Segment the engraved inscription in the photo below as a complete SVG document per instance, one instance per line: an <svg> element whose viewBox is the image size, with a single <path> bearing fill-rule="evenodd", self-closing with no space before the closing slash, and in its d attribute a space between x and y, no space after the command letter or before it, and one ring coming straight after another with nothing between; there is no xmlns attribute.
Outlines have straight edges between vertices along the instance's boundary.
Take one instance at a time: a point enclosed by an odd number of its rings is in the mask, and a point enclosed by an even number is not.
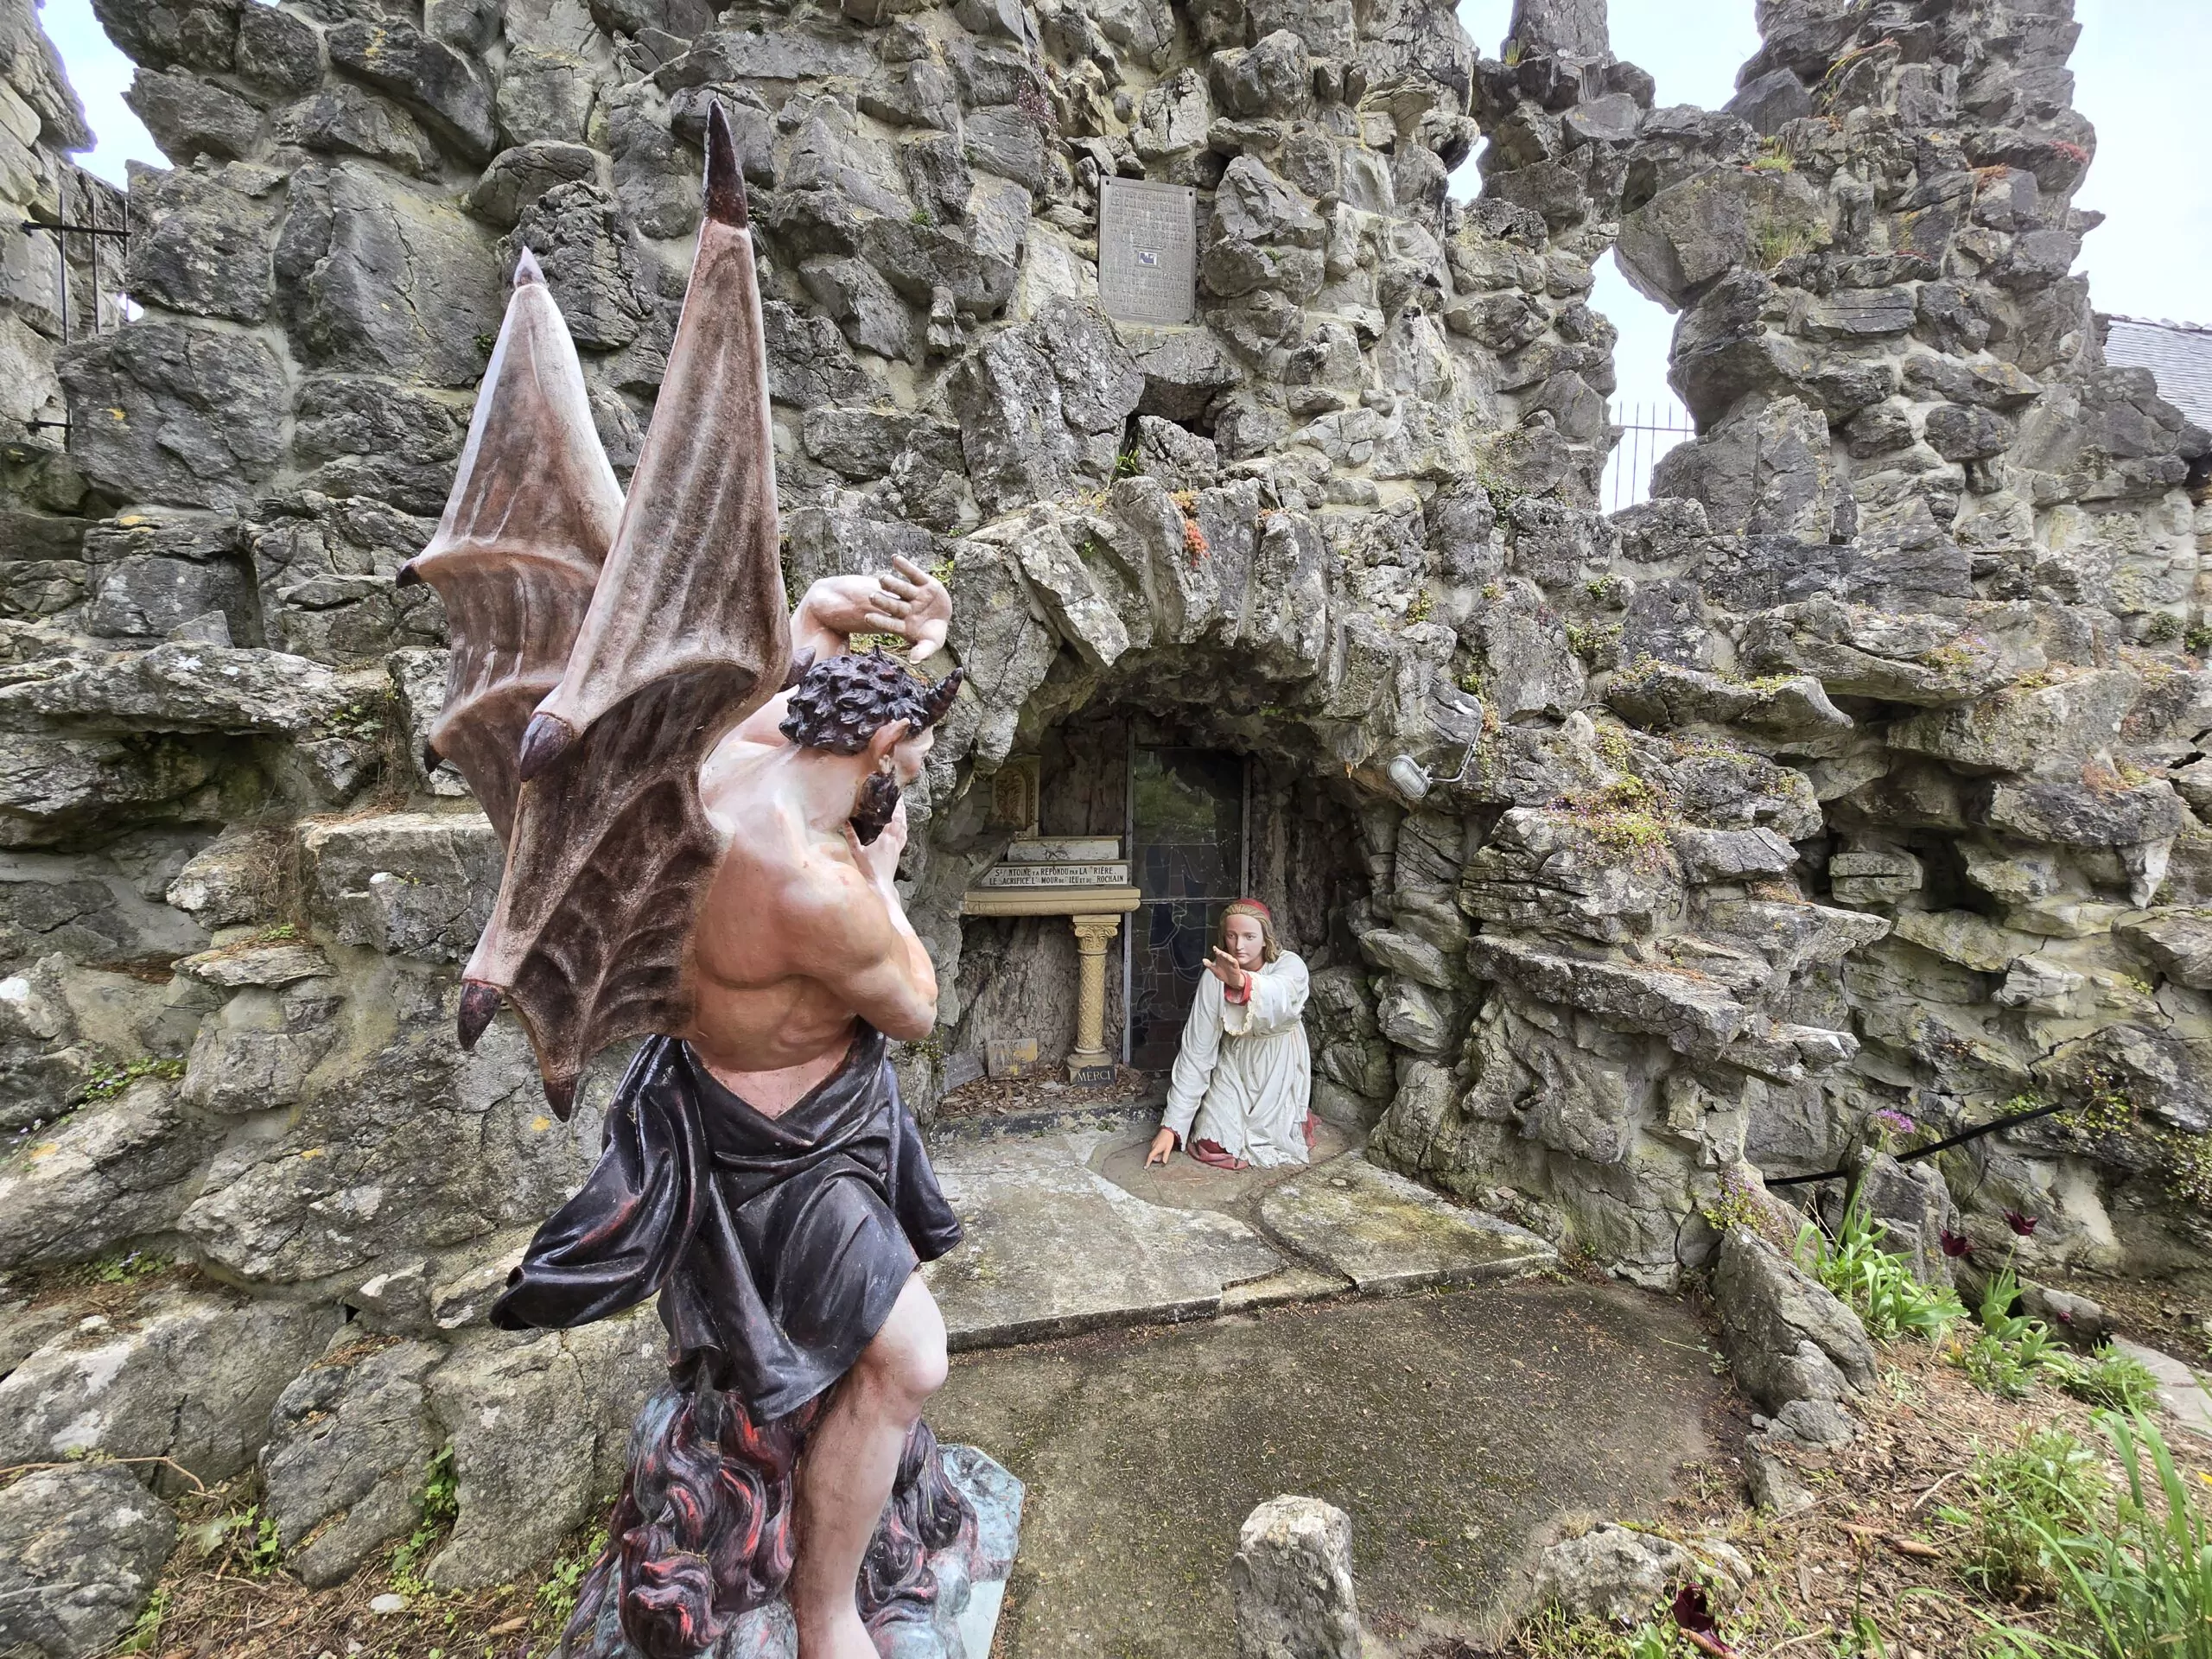
<svg viewBox="0 0 2212 1659"><path fill-rule="evenodd" d="M1195 317L1195 191L1194 188L1109 177L1101 181L1099 243L1101 298L1109 315L1128 321L1164 324L1187 324Z"/></svg>

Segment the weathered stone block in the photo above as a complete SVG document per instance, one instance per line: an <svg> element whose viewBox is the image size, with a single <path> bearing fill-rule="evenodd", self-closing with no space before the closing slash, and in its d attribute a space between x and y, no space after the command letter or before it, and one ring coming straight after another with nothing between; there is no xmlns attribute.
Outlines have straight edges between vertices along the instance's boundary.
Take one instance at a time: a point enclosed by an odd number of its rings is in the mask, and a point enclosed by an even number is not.
<svg viewBox="0 0 2212 1659"><path fill-rule="evenodd" d="M257 336L149 320L98 335L72 346L62 357L60 372L74 407L87 412L73 428L72 454L87 475L120 498L221 509L237 508L274 469L282 454L283 429L289 398L284 368L269 345Z"/></svg>
<svg viewBox="0 0 2212 1659"><path fill-rule="evenodd" d="M0 1639L9 1651L41 1659L90 1659L111 1650L134 1627L177 1537L176 1517L124 1468L111 1464L35 1470L0 1494Z"/></svg>
<svg viewBox="0 0 2212 1659"><path fill-rule="evenodd" d="M1351 1521L1344 1512L1318 1499L1281 1496L1259 1506L1243 1522L1229 1572L1237 1659L1359 1659L1363 1647L1356 1590L1351 1573Z"/></svg>
<svg viewBox="0 0 2212 1659"><path fill-rule="evenodd" d="M173 1291L159 1293L88 1341L58 1338L32 1355L0 1382L0 1452L10 1463L50 1461L83 1451L124 1457L173 1459L204 1482L222 1479L249 1465L268 1432L269 1411L282 1389L323 1347L341 1320L336 1306L243 1299L230 1295ZM156 1486L175 1487L175 1476L156 1475Z"/></svg>
<svg viewBox="0 0 2212 1659"><path fill-rule="evenodd" d="M327 1356L292 1381L276 1399L261 1462L267 1514L276 1522L289 1567L313 1587L342 1580L379 1546L410 1533L418 1520L417 1497L434 1450L425 1381L444 1357L442 1349L423 1342L399 1342L361 1352L362 1343L347 1342L343 1357Z"/></svg>

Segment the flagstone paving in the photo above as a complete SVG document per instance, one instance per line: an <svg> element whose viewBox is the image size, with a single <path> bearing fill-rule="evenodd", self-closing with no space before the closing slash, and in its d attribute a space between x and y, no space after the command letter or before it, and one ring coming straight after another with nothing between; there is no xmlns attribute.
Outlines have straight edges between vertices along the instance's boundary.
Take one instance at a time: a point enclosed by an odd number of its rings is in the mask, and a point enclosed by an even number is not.
<svg viewBox="0 0 2212 1659"><path fill-rule="evenodd" d="M968 1234L960 1248L925 1270L956 1351L1042 1339L1122 1325L1174 1323L1277 1303L1351 1294L1382 1294L1515 1275L1553 1264L1556 1253L1536 1236L1460 1206L1369 1164L1338 1128L1324 1125L1313 1166L1231 1173L1211 1169L1179 1154L1165 1169L1144 1166L1152 1123L1142 1120L1112 1128L1081 1128L1034 1134L951 1137L931 1148L932 1163Z"/></svg>

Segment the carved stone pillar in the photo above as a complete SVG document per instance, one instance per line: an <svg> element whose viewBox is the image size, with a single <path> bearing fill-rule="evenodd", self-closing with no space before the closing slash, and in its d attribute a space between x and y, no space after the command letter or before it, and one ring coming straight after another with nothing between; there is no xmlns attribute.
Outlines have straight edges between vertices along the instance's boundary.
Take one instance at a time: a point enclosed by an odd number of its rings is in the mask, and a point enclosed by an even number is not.
<svg viewBox="0 0 2212 1659"><path fill-rule="evenodd" d="M1069 1082L1079 1085L1110 1084L1116 1078L1116 1064L1104 1047L1105 964L1107 945L1117 932L1122 920L1118 914L1074 914L1071 918L1080 957L1076 1046L1068 1058Z"/></svg>

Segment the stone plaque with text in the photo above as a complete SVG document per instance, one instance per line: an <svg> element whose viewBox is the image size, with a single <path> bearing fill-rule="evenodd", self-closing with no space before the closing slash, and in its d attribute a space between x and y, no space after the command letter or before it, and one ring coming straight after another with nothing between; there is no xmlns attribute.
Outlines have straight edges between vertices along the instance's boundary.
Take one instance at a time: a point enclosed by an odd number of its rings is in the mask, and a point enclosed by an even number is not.
<svg viewBox="0 0 2212 1659"><path fill-rule="evenodd" d="M1196 194L1194 188L1111 177L1100 183L1099 277L1102 302L1109 315L1127 321L1166 325L1186 324L1195 320Z"/></svg>

